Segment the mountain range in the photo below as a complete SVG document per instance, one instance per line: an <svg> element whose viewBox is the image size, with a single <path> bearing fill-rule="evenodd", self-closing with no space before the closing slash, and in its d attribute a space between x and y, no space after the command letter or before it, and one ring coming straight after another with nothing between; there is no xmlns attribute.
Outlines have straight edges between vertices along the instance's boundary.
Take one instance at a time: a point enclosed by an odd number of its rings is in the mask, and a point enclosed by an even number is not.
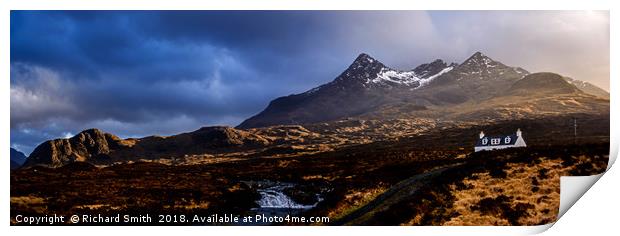
<svg viewBox="0 0 620 236"><path fill-rule="evenodd" d="M507 66L486 56L479 51L460 64L452 63L448 64L440 60L421 65L410 71L400 71L392 69L366 54L359 55L352 64L333 81L301 93L278 98L270 102L266 109L241 123L237 128L246 128L261 127L280 124L302 124L324 122L340 119L348 119L375 114L397 118L399 114L389 114L385 107L395 107L405 108L407 114L417 110L423 116L432 111L443 113L449 108L465 104L477 104L511 94L512 85L531 74L523 68ZM549 86L566 87L577 85L580 89L574 90L575 94L587 93L608 100L609 94L603 90L589 83L560 76L562 78ZM433 118L442 116L436 114ZM400 113L404 109L397 109Z"/></svg>
<svg viewBox="0 0 620 236"><path fill-rule="evenodd" d="M572 114L609 114L609 93L589 83L547 72L531 73L519 67L508 66L477 52L460 64L435 60L407 71L393 69L366 54L360 54L347 69L330 82L301 93L275 99L260 113L244 121L235 128L227 127L205 127L192 132L165 137L157 136L123 139L97 129L86 130L71 138L46 141L35 148L23 165L27 167L39 165L58 167L76 161L105 165L143 160L156 161L172 164L184 164L207 163L221 159L231 160L255 157L292 155L333 150L344 146L396 138L418 134L437 127L491 123L502 121Z"/></svg>

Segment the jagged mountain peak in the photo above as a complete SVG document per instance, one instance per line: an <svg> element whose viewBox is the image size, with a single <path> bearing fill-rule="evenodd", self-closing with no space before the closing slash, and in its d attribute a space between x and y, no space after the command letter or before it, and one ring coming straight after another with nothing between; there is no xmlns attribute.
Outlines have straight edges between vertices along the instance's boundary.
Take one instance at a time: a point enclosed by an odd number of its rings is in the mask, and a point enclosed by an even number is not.
<svg viewBox="0 0 620 236"><path fill-rule="evenodd" d="M378 61L367 53L360 53L354 61L355 62L361 62L359 63L365 62L372 63L376 61Z"/></svg>
<svg viewBox="0 0 620 236"><path fill-rule="evenodd" d="M437 103L460 103L471 100L483 100L497 95L521 78L530 73L522 69L508 66L498 61L492 59L481 52L476 52L463 62L447 73L426 86L425 90L436 91L441 91L441 93L436 93L426 96L432 98ZM447 92L452 96L438 96L433 98L434 94L446 94Z"/></svg>
<svg viewBox="0 0 620 236"><path fill-rule="evenodd" d="M353 84L359 84L364 82L381 71L382 69L386 68L386 66L366 53L361 53L345 71L333 81L340 84L341 82L349 83L349 81L356 81L358 82Z"/></svg>
<svg viewBox="0 0 620 236"><path fill-rule="evenodd" d="M372 68L381 67L385 67L385 65L379 61L368 54L364 53L362 53L358 55L349 68L350 69L354 69L367 68L371 67Z"/></svg>
<svg viewBox="0 0 620 236"><path fill-rule="evenodd" d="M487 57L486 55L479 51L477 51L469 58L482 58Z"/></svg>
<svg viewBox="0 0 620 236"><path fill-rule="evenodd" d="M385 65L378 60L365 53L361 53L353 62L345 72L345 73L348 71L353 72L357 72L362 71L366 72L378 70L385 67Z"/></svg>
<svg viewBox="0 0 620 236"><path fill-rule="evenodd" d="M455 73L458 73L458 80L467 79L489 80L490 79L495 80L499 78L508 78L511 80L519 79L528 74L529 72L519 67L511 67L495 60L478 51L476 52L462 63L455 69Z"/></svg>
<svg viewBox="0 0 620 236"><path fill-rule="evenodd" d="M361 53L354 61L334 82L343 85L342 81L350 84L344 86L353 84L356 86L360 85L368 89L378 87L392 89L394 86L399 87L416 88L428 83L431 80L455 68L457 64L455 63L448 64L441 59L437 59L429 63L423 64L410 71L402 71L391 68L385 65L376 59L365 53ZM318 87L307 92L312 93L317 91L322 87ZM355 81L355 83L348 82Z"/></svg>
<svg viewBox="0 0 620 236"><path fill-rule="evenodd" d="M478 66L493 67L500 63L497 62L489 57L478 51L479 52L476 52L462 63L461 65L470 66Z"/></svg>
<svg viewBox="0 0 620 236"><path fill-rule="evenodd" d="M460 67L464 67L470 70L483 70L487 69L492 70L509 70L515 73L520 74L524 76L530 73L528 71L520 67L511 67L493 59L479 51L477 51L471 56L462 63Z"/></svg>
<svg viewBox="0 0 620 236"><path fill-rule="evenodd" d="M440 59L437 59L429 63L422 64L413 69L413 71L418 77L423 78L428 78L432 76L436 75L444 70L444 69L449 68L453 68L457 66L459 64L453 63L449 64L449 65L444 61Z"/></svg>

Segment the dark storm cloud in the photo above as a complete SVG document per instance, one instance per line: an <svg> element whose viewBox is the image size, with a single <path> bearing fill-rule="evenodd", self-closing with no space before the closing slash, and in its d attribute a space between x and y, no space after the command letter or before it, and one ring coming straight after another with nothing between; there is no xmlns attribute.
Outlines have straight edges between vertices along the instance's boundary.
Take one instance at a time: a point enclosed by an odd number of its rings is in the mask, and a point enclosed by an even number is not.
<svg viewBox="0 0 620 236"><path fill-rule="evenodd" d="M584 44L583 37L577 37L581 29L555 30L551 37L544 33L555 24L562 26L567 22L546 22L544 14L526 12L505 14L482 12L457 12L389 11L385 12L299 11L11 11L11 145L27 153L37 144L47 139L69 136L87 128L97 127L124 137L158 134L164 135L197 129L201 126L218 124L235 125L261 110L274 98L303 91L332 80L361 52L365 52L398 69L408 69L437 58L458 62L478 50L528 69L550 69L562 73L557 67L545 67L559 63L529 63L537 55L521 49L563 37L562 43L547 47L550 54L566 58L566 54ZM520 42L518 34L528 31L534 32L535 37L527 37L528 42ZM595 47L583 47L595 54L605 50ZM563 68L572 68L570 61L564 60ZM602 31L589 23L592 32ZM502 51L501 46L513 43L510 47ZM497 17L500 22L488 21ZM511 57L512 53L525 57ZM574 56L584 52L574 51Z"/></svg>
<svg viewBox="0 0 620 236"><path fill-rule="evenodd" d="M234 125L260 110L274 97L300 91L336 75L336 67L321 65L319 56L307 54L315 48L324 48L328 42L323 35L313 34L319 31L329 33L329 23L316 24L314 15L306 13L299 15L291 13L255 12L98 12L13 11L11 17L11 113L12 143L28 153L35 144L47 139L65 136L93 126L126 136L135 136L153 134L170 134L197 128L202 125L223 124ZM339 68L355 55L348 55Z"/></svg>

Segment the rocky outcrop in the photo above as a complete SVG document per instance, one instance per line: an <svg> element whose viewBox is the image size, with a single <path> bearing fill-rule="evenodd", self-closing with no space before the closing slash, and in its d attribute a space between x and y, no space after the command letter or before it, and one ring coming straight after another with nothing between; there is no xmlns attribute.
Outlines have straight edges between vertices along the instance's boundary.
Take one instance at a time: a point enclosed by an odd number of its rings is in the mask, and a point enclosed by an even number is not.
<svg viewBox="0 0 620 236"><path fill-rule="evenodd" d="M269 145L270 141L262 136L245 131L223 126L205 127L195 131L167 137L157 136L123 140L113 135L97 129L86 130L68 139L58 139L47 141L37 146L23 166L28 167L38 165L53 167L58 167L75 162L85 162L97 165L105 165L120 162L134 161L144 159L153 160L163 158L181 158L188 155L220 153L240 151Z"/></svg>
<svg viewBox="0 0 620 236"><path fill-rule="evenodd" d="M111 134L105 133L97 129L88 129L68 139L58 139L47 141L36 147L23 166L43 165L53 167L58 167L68 163L80 161L87 161L94 164L105 163L109 161L111 150L117 149L122 146L119 138Z"/></svg>

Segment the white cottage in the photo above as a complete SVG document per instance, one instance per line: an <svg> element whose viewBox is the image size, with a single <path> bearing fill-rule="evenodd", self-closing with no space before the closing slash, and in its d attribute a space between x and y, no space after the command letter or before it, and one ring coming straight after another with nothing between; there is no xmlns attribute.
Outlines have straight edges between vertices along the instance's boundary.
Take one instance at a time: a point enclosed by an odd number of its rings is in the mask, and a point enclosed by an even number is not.
<svg viewBox="0 0 620 236"><path fill-rule="evenodd" d="M520 129L518 129L515 134L506 136L485 136L484 132L480 132L479 138L475 146L475 152L486 150L503 149L507 148L522 147L526 147L526 144L522 136L522 133Z"/></svg>

